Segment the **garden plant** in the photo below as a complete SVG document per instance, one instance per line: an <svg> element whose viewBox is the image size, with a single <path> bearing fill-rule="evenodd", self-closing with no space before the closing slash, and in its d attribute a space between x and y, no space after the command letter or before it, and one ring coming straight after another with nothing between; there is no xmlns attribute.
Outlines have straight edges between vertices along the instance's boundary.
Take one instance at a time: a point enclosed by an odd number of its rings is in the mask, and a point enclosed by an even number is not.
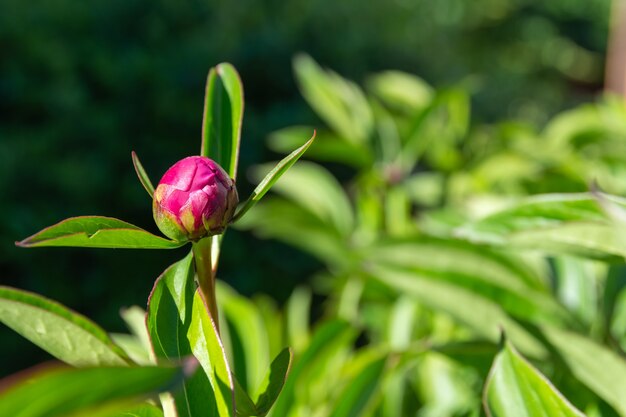
<svg viewBox="0 0 626 417"><path fill-rule="evenodd" d="M222 63L208 73L200 155L183 159L169 168L155 189L135 153L132 159L139 178L152 200L155 221L168 240L117 219L90 216L65 220L17 243L20 247L66 246L169 249L191 244L191 252L157 278L145 311L135 306L122 312L132 334L109 334L87 319L43 297L12 288L0 288L0 320L70 366L46 365L6 379L0 387L0 416L330 416L334 417L465 416L626 416L626 239L626 200L617 196L626 193L626 105L612 96L558 115L542 130L516 120L481 126L471 122L470 99L463 85L436 90L416 76L395 70L374 74L363 88L301 54L293 62L302 95L327 126L314 136L312 127L285 128L269 137L272 150L289 154L277 164L254 169L259 185L248 199L237 206L237 164L243 104L242 86L233 67ZM266 296L246 298L216 278L222 233L230 225L291 244L319 260L323 268L312 281L315 292L323 297L321 312L312 322L313 293L307 286L296 289L282 309ZM306 158L328 164L299 160L306 150ZM271 187L275 194L261 199Z"/></svg>
<svg viewBox="0 0 626 417"><path fill-rule="evenodd" d="M210 70L207 80L200 155L187 157L174 164L164 175L155 189L134 151L131 157L139 180L152 199L153 216L159 228L169 239L154 235L134 225L109 217L85 216L66 219L16 244L22 247L63 246L140 249L171 249L191 244L192 249L188 255L167 269L156 281L148 300L147 313L135 308L124 311L123 316L133 334L110 336L93 322L61 305L38 295L7 287L0 288L0 320L72 368L51 363L5 380L0 397L0 414L4 416L126 415L147 416L159 415L172 416L263 416L269 411L283 387L292 359L292 352L287 346L251 378L238 382L221 339L216 292L216 276L222 235L227 226L239 219L258 202L273 184L309 147L313 138L276 165L247 199L237 208L239 197L235 186L243 111L243 90L237 71L229 64L221 64Z"/></svg>

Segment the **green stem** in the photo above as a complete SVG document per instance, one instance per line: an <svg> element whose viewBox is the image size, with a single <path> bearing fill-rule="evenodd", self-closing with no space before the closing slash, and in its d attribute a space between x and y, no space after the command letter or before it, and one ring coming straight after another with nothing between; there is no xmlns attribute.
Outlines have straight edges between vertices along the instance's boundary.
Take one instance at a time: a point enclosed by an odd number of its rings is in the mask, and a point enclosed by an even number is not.
<svg viewBox="0 0 626 417"><path fill-rule="evenodd" d="M215 276L213 267L211 254L212 246L212 238L208 237L192 243L192 252L193 250L198 285L209 310L211 316L219 334L219 321L218 312L215 289Z"/></svg>

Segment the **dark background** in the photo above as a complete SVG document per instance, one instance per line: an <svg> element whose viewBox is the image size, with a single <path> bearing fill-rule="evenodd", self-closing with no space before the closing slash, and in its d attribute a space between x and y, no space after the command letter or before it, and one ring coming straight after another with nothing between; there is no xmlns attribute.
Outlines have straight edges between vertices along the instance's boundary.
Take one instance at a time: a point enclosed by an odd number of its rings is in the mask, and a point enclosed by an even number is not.
<svg viewBox="0 0 626 417"><path fill-rule="evenodd" d="M96 214L118 217L157 233L151 217L151 201L134 176L130 155L135 149L154 182L178 159L199 152L204 81L209 68L224 60L234 64L243 78L246 100L238 189L244 199L252 188L244 173L251 165L278 158L264 147L264 140L272 130L295 124L321 125L299 94L290 66L294 53L307 52L322 64L360 83L368 73L394 68L417 74L436 87L461 83L471 90L474 123L517 117L541 124L557 111L592 99L602 88L610 4L608 0L476 0L470 3L456 0L342 0L191 1L137 0L54 0L44 1L0 0L0 283L41 293L86 315L110 331L123 331L119 308L135 304L144 306L155 278L185 251L86 250L65 248L19 249L12 243L69 216ZM226 235L219 276L245 295L263 292L282 302L296 285L305 282L319 266L314 260L285 245L259 240L250 234L232 230ZM0 327L0 377L46 359L46 355L7 328Z"/></svg>

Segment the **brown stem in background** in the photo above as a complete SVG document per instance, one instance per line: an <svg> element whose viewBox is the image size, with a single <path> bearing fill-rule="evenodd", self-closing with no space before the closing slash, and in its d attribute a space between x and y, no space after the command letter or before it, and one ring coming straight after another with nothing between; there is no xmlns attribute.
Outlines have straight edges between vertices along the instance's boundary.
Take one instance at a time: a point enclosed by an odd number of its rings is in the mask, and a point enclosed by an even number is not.
<svg viewBox="0 0 626 417"><path fill-rule="evenodd" d="M200 290L206 303L219 335L219 321L218 312L215 289L215 274L213 269L211 253L212 247L212 238L208 237L192 243L192 248L194 256L195 265L198 284Z"/></svg>
<svg viewBox="0 0 626 417"><path fill-rule="evenodd" d="M626 0L613 0L608 49L605 78L605 91L612 93L617 94L626 98Z"/></svg>

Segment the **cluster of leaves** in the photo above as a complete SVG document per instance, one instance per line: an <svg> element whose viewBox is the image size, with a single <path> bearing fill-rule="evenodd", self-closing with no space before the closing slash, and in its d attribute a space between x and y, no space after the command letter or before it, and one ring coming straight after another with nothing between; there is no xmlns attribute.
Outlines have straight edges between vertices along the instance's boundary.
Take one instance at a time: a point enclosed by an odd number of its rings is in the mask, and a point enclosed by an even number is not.
<svg viewBox="0 0 626 417"><path fill-rule="evenodd" d="M299 98L288 66L294 52L305 50L329 66L358 80L372 70L398 68L418 73L434 85L444 85L464 79L471 90L474 116L491 121L513 113L542 120L559 109L589 98L601 85L610 0L519 0L431 1L345 0L340 3L304 0L253 2L194 0L180 2L137 0L133 2L98 0L83 3L59 0L27 4L18 0L0 1L0 40L3 58L0 63L0 217L12 219L0 225L0 263L4 283L52 295L109 327L119 329L118 306L137 302L146 290L146 279L127 280L125 275L151 277L177 258L172 251L154 262L151 253L131 251L40 250L35 253L15 250L11 242L63 218L80 214L106 213L150 229L152 221L145 215L145 204L127 160L131 146L138 150L150 173L162 172L172 161L189 153L189 138L195 138L202 99L203 78L209 66L224 59L235 64L247 83L246 118L240 170L270 158L261 138L279 126L308 122L313 116ZM301 256L282 263L271 254L285 246L268 242L258 251L248 234L231 233L224 243L236 247L220 260L221 275L247 294L264 290L284 300L296 277L305 277L314 266ZM21 341L1 347L0 365L7 373L42 357ZM237 187L245 196L254 186L240 174ZM268 288L262 284L278 276L280 284ZM238 264L247 264L254 273L243 273ZM47 258L55 257L55 268L49 268ZM0 340L11 334L0 328Z"/></svg>
<svg viewBox="0 0 626 417"><path fill-rule="evenodd" d="M265 200L237 226L253 229L260 236L279 239L318 257L327 267L313 281L318 291L326 296L325 320L345 320L361 337L361 343L336 348L345 359L333 369L351 370L364 356L385 362L378 369L375 361L346 378L361 406L351 406L348 416L391 416L415 414L426 416L480 415L482 407L491 416L579 415L598 416L626 416L626 320L626 281L624 277L626 200L598 190L624 194L626 159L622 153L626 139L626 108L622 101L610 98L557 115L542 131L515 121L486 126L470 126L469 98L462 89L452 87L438 92L413 75L392 70L371 76L365 89L318 65L306 55L295 59L295 71L303 96L329 128L321 131L306 155L338 169L340 180L321 164L301 161L275 185L276 196ZM280 153L300 144L304 126L278 131L270 137L270 147ZM320 398L304 392L291 404L293 413L305 407L319 415L336 415L343 405L320 407ZM259 177L269 169L261 165L257 171Z"/></svg>
<svg viewBox="0 0 626 417"><path fill-rule="evenodd" d="M85 317L41 296L8 287L0 287L0 321L72 368L56 364L30 370L0 383L0 408L6 415L26 417L51 416L221 416L266 416L282 389L292 360L292 351L288 348L277 351L279 340L264 338L245 314L254 315L253 309L223 289L226 318L221 327L233 326L224 343L220 335L218 317L214 309L215 295L214 282L222 236L210 236L192 243L193 249L186 257L172 265L157 279L148 300L147 313L137 307L124 311L123 316L132 334L110 335ZM232 178L236 179L243 109L243 91L237 71L229 64L220 64L211 70L207 80L202 132L201 155L211 158L223 167ZM49 227L18 243L21 247L62 246L101 248L153 249L176 249L190 242L169 240L118 219L95 216L85 216L68 219ZM233 222L241 218L297 160L312 143L313 137L274 167L234 215ZM135 153L131 156L139 179L150 196L155 188ZM270 353L275 353L275 359L270 363ZM159 405L154 401L159 393ZM253 361L246 358L254 354Z"/></svg>

